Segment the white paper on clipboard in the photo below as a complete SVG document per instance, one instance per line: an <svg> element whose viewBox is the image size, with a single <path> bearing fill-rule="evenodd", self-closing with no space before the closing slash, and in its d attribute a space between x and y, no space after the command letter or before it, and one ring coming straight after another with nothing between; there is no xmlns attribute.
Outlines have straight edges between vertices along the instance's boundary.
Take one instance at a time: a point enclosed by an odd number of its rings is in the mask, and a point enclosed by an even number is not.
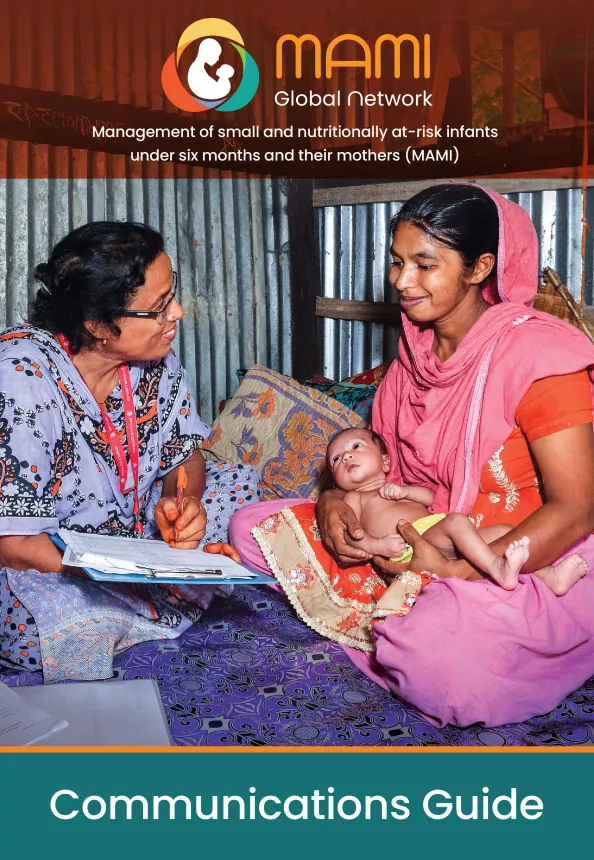
<svg viewBox="0 0 594 860"><path fill-rule="evenodd" d="M162 541L88 534L61 529L59 535L66 545L67 549L63 563L111 573L130 573L156 575L162 574L173 575L195 574L199 576L201 572L210 577L214 575L220 576L221 580L230 579L248 581L258 575L225 556L209 554L199 550L175 550Z"/></svg>

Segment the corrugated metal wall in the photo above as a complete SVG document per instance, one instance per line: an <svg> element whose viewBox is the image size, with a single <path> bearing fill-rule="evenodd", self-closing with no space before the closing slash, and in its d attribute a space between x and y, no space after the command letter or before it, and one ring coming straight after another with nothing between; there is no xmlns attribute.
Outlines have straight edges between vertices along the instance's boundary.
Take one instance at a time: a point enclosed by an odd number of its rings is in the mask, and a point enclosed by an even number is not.
<svg viewBox="0 0 594 860"><path fill-rule="evenodd" d="M291 359L288 230L283 182L243 177L171 164L130 163L125 156L0 139L0 161L9 176L57 176L65 178L0 181L0 327L26 319L28 301L36 287L31 276L35 264L46 258L50 247L72 228L95 218L143 220L162 231L169 254L180 275L182 298L187 314L176 346L199 398L202 417L208 421L218 412L218 403L237 388L236 368L260 362L290 375ZM222 0L208 12L198 0L144 0L140 8L137 0L104 0L100 5L72 0L0 0L0 15L6 36L0 56L0 82L175 113L161 87L161 67L187 25L207 14L219 14L240 26L247 48L268 65L276 40L264 21L238 0ZM276 106L270 92L275 83L267 78L241 117L245 122L286 126L286 110ZM236 125L235 114L221 115L229 125ZM211 120L203 113L195 118L197 126Z"/></svg>
<svg viewBox="0 0 594 860"><path fill-rule="evenodd" d="M322 291L324 296L369 301L394 301L394 295L387 279L389 263L389 221L402 206L401 202L330 206L318 209L318 230L320 249ZM557 191L539 191L504 195L525 208L533 220L540 242L540 268L551 265L559 273L577 300L581 298L582 263L581 252L582 230L582 196L580 188ZM341 379L374 366L395 355L396 332L388 326L348 321L324 320L324 374L334 379ZM586 251L586 304L594 304L594 246L592 232L589 230ZM590 193L588 201L588 222L594 225L594 195Z"/></svg>
<svg viewBox="0 0 594 860"><path fill-rule="evenodd" d="M0 83L55 91L62 94L110 101L174 113L178 112L165 96L161 84L161 72L164 61L176 47L180 36L187 26L197 19L219 15L239 27L247 49L267 68L273 64L276 35L270 31L265 20L265 11L251 8L241 0L221 0L208 6L199 0L177 0L167 3L160 0L104 0L100 3L63 0L0 0L0 17L5 37L0 55ZM255 97L242 113L242 122L286 126L286 109L276 105L271 95L277 84L270 76L262 76L261 85ZM235 113L217 115L217 119L231 126L237 125ZM208 114L199 114L195 119L196 124L209 124Z"/></svg>
<svg viewBox="0 0 594 860"><path fill-rule="evenodd" d="M389 225L391 217L401 207L401 202L350 206L331 206L317 210L320 254L322 294L327 297L373 301L393 301L394 295L387 279L389 260ZM368 323L325 319L323 323L323 338L324 374L333 379L341 379L380 364L384 359L395 355L397 335L391 327Z"/></svg>
<svg viewBox="0 0 594 860"><path fill-rule="evenodd" d="M291 342L289 260L289 241L284 185L280 180L238 179L134 179L0 180L0 328L20 322L27 318L28 301L38 288L31 273L38 262L45 260L54 243L73 228L92 219L139 220L159 229L164 235L166 248L180 277L181 298L186 314L175 349L189 372L203 419L210 422L217 413L219 402L237 388L236 369L259 362L289 375L291 371Z"/></svg>

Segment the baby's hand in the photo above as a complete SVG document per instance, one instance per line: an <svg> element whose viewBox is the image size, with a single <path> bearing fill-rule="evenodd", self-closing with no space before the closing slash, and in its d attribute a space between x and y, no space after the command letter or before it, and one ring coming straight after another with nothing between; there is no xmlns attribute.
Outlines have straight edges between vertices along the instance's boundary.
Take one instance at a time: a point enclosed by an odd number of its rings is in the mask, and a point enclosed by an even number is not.
<svg viewBox="0 0 594 860"><path fill-rule="evenodd" d="M397 501L405 499L407 496L407 487L402 486L391 483L386 483L378 491L380 497L384 499Z"/></svg>

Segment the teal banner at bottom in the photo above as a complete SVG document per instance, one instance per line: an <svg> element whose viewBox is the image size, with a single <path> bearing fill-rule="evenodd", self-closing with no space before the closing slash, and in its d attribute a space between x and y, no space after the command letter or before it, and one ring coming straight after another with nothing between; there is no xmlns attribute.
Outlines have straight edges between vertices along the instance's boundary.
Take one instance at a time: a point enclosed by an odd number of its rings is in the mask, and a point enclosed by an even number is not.
<svg viewBox="0 0 594 860"><path fill-rule="evenodd" d="M83 853L86 858L127 856L160 857L177 851L220 858L311 858L388 851L390 857L407 850L417 857L464 857L477 850L482 858L533 856L548 858L576 846L588 855L592 759L588 752L461 752L365 751L228 752L48 753L28 751L0 755L3 788L0 815L2 857L35 855L50 859Z"/></svg>

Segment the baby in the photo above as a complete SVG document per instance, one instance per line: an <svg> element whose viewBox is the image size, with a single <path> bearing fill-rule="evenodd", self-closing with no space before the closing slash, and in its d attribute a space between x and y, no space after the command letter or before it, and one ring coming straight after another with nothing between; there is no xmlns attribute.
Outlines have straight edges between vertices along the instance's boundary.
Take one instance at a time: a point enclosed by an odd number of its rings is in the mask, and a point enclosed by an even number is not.
<svg viewBox="0 0 594 860"><path fill-rule="evenodd" d="M496 555L487 544L510 532L512 526L504 524L490 526L477 531L469 518L461 514L430 514L428 508L433 502L434 492L422 486L400 486L386 482L386 477L390 470L390 459L383 440L370 430L350 429L339 432L331 439L326 452L328 466L337 487L347 491L344 500L354 512L367 535L356 544L371 555L385 556L398 563L407 563L412 557L412 550L402 537L394 533L395 525L401 518L411 522L419 533L448 558L463 557L505 589L511 590L516 587L520 571L529 556L529 538L525 537L510 544L503 557ZM572 554L556 565L546 567L532 574L543 580L556 595L562 596L587 572L588 564L579 554Z"/></svg>

